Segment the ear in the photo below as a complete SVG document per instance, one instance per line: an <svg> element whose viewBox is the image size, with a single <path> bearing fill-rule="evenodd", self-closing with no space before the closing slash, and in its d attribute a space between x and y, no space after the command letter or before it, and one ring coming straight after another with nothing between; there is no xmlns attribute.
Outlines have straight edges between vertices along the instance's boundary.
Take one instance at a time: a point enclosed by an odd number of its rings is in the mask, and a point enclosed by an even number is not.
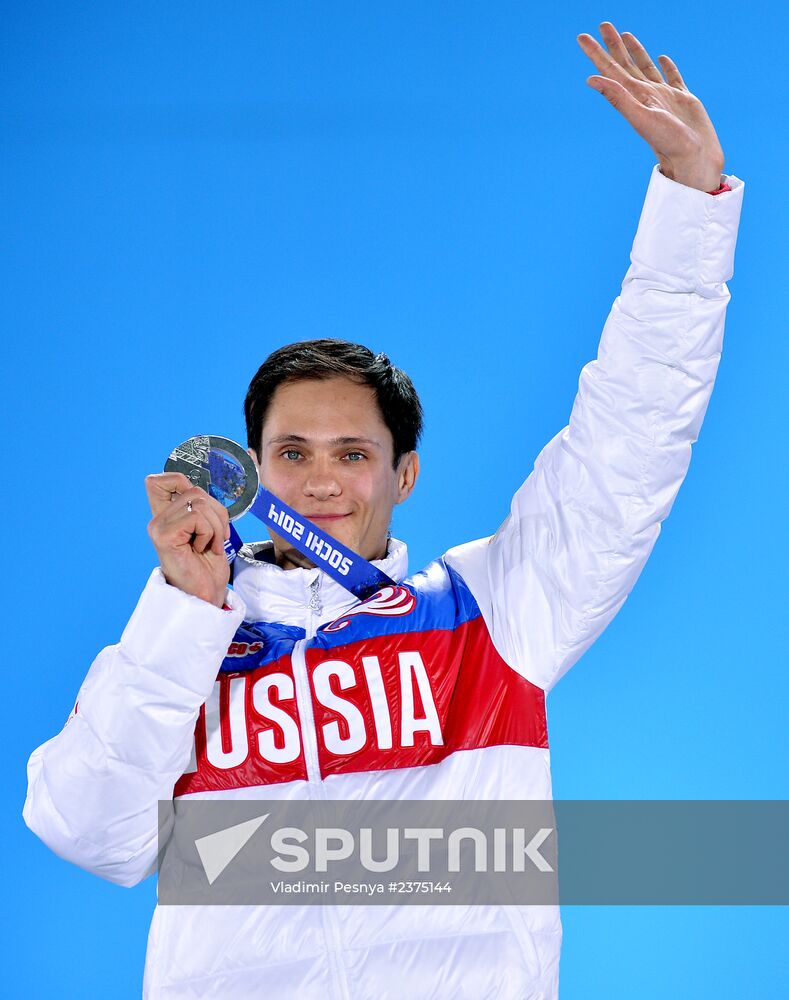
<svg viewBox="0 0 789 1000"><path fill-rule="evenodd" d="M256 466L259 466L260 462L258 457L255 451L251 447L246 449L247 453L252 459Z"/></svg>
<svg viewBox="0 0 789 1000"><path fill-rule="evenodd" d="M420 470L419 455L413 450L401 456L396 473L397 479L397 490L395 504L399 504L405 501L411 494L415 486Z"/></svg>

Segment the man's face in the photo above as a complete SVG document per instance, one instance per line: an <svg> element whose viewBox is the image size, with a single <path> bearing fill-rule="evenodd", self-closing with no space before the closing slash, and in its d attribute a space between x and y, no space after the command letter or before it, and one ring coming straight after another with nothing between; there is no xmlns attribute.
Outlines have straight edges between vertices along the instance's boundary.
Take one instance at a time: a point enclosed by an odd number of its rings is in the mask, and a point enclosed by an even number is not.
<svg viewBox="0 0 789 1000"><path fill-rule="evenodd" d="M366 559L380 559L386 554L387 534L394 506L409 497L418 474L418 458L415 452L402 456L395 470L392 436L379 410L374 390L341 377L318 381L300 381L279 385L269 405L262 431L259 471L262 484L285 502ZM313 565L272 531L278 563L285 568Z"/></svg>

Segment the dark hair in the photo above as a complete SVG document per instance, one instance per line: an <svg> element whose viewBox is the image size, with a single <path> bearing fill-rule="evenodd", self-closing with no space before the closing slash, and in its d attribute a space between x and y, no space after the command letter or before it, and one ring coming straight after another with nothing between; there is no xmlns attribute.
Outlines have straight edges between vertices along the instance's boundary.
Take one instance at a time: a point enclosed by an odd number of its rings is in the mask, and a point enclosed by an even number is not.
<svg viewBox="0 0 789 1000"><path fill-rule="evenodd" d="M288 344L274 351L262 364L251 381L244 403L248 445L261 458L261 435L268 408L278 385L304 380L323 380L340 377L374 389L381 415L393 438L395 467L403 454L415 450L421 435L423 423L423 411L418 395L409 376L393 365L383 352L375 355L367 347L339 339L317 339Z"/></svg>

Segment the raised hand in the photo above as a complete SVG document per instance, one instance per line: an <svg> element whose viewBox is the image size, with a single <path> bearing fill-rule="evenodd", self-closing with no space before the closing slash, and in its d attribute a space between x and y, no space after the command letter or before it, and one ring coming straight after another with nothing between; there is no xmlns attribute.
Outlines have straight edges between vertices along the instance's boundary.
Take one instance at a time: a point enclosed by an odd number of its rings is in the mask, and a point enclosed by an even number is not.
<svg viewBox="0 0 789 1000"><path fill-rule="evenodd" d="M714 128L701 101L688 90L677 67L667 55L658 56L659 69L635 36L628 32L619 33L611 22L603 22L599 28L608 52L590 34L580 34L577 39L582 49L595 65L600 74L588 77L587 83L604 95L651 147L658 158L663 175L680 183L703 191L711 191L719 188L724 162L724 155Z"/></svg>
<svg viewBox="0 0 789 1000"><path fill-rule="evenodd" d="M229 536L229 521L226 508L202 489L192 484L186 476L180 473L162 473L148 476L144 482L153 517L148 526L148 531L158 554L162 571L169 584L219 607L223 604L229 577L229 568L224 549L224 542Z"/></svg>

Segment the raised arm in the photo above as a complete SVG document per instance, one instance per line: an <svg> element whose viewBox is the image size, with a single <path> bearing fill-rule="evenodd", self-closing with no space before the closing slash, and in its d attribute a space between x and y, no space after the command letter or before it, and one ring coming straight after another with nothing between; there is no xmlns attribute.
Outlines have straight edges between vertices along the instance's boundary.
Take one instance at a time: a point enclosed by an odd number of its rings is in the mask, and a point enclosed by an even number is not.
<svg viewBox="0 0 789 1000"><path fill-rule="evenodd" d="M614 80L625 75L589 36L580 36L584 47L608 76L594 78L644 137L648 131L660 160L676 179L654 167L631 256L631 264L604 328L596 359L583 368L569 423L540 453L530 476L513 499L510 514L494 537L451 550L447 558L468 582L479 603L498 651L513 668L546 690L575 663L614 617L638 578L683 482L708 404L720 358L728 291L744 184L735 177L726 178L731 190L715 196L704 192L719 187L723 154L702 105L688 94L672 62L664 59L668 83ZM688 148L705 149L704 159L685 159L671 138L689 131L701 139L688 138ZM655 77L654 65L632 36L625 37L644 74ZM625 46L605 27L612 53L624 59ZM660 109L649 103L651 93L662 102ZM683 117L667 109L674 101ZM686 123L693 117L699 132ZM657 115L653 130L648 116Z"/></svg>

